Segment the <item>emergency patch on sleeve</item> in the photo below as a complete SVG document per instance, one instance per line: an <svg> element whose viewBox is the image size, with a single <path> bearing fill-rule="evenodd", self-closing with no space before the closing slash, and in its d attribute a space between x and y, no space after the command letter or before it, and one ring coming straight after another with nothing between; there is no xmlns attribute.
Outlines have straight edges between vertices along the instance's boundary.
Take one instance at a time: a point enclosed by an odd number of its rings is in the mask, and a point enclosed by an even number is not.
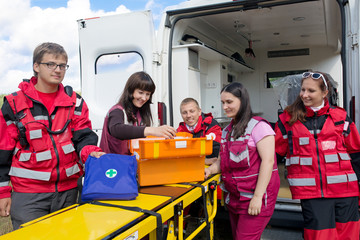
<svg viewBox="0 0 360 240"><path fill-rule="evenodd" d="M213 140L217 139L216 138L216 137L215 133L211 133L205 136L208 137L209 137Z"/></svg>

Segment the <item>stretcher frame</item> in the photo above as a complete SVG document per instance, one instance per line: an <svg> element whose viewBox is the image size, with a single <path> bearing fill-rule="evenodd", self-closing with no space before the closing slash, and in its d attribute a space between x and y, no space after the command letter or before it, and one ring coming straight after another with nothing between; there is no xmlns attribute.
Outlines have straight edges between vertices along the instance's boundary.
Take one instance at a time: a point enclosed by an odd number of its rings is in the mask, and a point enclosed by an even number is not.
<svg viewBox="0 0 360 240"><path fill-rule="evenodd" d="M214 237L214 221L217 211L217 185L220 180L220 174L216 174L201 182L174 184L151 187L142 187L139 191L139 195L136 200L120 201L98 201L102 204L111 206L100 206L96 204L87 203L83 204L76 204L45 216L23 224L21 228L0 237L0 239L93 239L117 239L132 240L141 239L146 236L151 240L160 240L164 239L171 240L175 239L180 240L190 240L197 236L205 228L207 240L212 240ZM190 205L199 198L203 198L204 204L206 211L204 221L185 238L183 230L184 220L183 209ZM154 215L160 216L163 226L159 226L159 218ZM161 239L159 239L159 227L162 229L161 234ZM167 233L163 228L164 224L167 224ZM128 210L132 208L140 209L140 211ZM155 212L151 215L147 212Z"/></svg>

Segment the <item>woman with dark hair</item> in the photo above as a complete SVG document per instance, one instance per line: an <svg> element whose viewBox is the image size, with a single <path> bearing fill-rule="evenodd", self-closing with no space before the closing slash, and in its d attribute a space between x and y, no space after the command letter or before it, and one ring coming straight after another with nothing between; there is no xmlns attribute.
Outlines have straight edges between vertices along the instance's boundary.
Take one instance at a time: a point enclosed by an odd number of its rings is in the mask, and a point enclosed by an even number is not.
<svg viewBox="0 0 360 240"><path fill-rule="evenodd" d="M155 136L168 138L172 138L176 135L176 131L173 127L165 125L157 127L151 127L152 121L152 117L150 107L152 96L155 90L155 85L149 74L141 71L135 73L130 76L125 86L119 102L110 109L105 118L100 146L107 153L130 154L127 140L149 136Z"/></svg>
<svg viewBox="0 0 360 240"><path fill-rule="evenodd" d="M293 199L300 199L304 221L304 240L315 239L359 239L359 223L358 200L359 193L358 184L360 160L360 137L355 125L349 117L344 109L329 105L328 94L332 87L327 74L320 72L303 72L300 93L294 103L288 106L280 116L275 128L276 136L276 153L282 156L286 156L287 177Z"/></svg>
<svg viewBox="0 0 360 240"><path fill-rule="evenodd" d="M221 100L224 112L232 121L222 132L220 156L216 162L204 170L206 179L209 175L221 172L222 178L224 185L225 202L228 208L232 230L233 239L238 240L250 240L260 239L263 231L269 221L274 210L276 200L279 189L280 183L277 167L275 160L275 134L270 125L264 118L254 116L251 109L249 96L247 91L241 83L234 82L222 88L221 95Z"/></svg>

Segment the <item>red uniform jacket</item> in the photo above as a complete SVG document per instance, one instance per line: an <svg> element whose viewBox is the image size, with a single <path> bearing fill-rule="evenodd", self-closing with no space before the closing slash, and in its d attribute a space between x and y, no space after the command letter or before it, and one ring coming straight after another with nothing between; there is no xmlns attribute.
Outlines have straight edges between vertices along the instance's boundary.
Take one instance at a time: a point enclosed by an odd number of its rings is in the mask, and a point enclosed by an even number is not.
<svg viewBox="0 0 360 240"><path fill-rule="evenodd" d="M358 166L360 149L360 137L355 125L347 116L345 110L337 107L329 107L328 102L326 102L325 106L316 113L307 107L307 117L304 123L297 121L291 127L289 124L290 116L286 111L281 115L275 129L276 133L276 152L282 156L286 156L286 164L288 172L288 179L293 199L330 198L358 196L359 194L357 177L352 166L352 160L355 167Z"/></svg>
<svg viewBox="0 0 360 240"><path fill-rule="evenodd" d="M193 134L194 139L195 138L204 137L207 135L212 135L213 139L213 151L211 155L205 156L208 158L218 157L220 149L221 133L221 128L216 120L214 119L213 118L211 113L206 114L202 113L198 120L198 122L194 130L193 131L189 131L184 122L180 123L178 129L177 127L177 132L187 132Z"/></svg>
<svg viewBox="0 0 360 240"><path fill-rule="evenodd" d="M43 104L34 86L38 80L35 76L29 81L24 81L18 86L21 90L7 96L1 109L0 120L0 198L9 197L11 189L8 185L10 179L15 192L22 192L35 193L63 191L77 187L77 178L84 172L82 166L89 154L93 151L102 151L97 145L97 136L91 129L91 123L88 117L88 109L82 98L74 92L67 93L61 83L50 113Z"/></svg>

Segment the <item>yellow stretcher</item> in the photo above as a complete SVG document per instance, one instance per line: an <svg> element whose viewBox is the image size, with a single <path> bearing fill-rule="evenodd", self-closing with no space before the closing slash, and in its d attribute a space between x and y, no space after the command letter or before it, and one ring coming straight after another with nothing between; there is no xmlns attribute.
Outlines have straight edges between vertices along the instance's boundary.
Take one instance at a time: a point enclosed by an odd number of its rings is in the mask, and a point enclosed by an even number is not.
<svg viewBox="0 0 360 240"><path fill-rule="evenodd" d="M34 220L25 224L21 228L0 237L0 239L25 239L29 240L54 239L121 239L132 240L141 239L148 235L148 240L162 240L164 235L168 239L175 239L179 240L186 239L193 239L201 230L205 229L207 235L207 239L213 239L213 220L217 211L217 192L216 187L219 180L219 174L213 176L202 182L175 184L140 188L139 196L135 200L123 201L101 201L92 203L80 204L76 204L64 209ZM193 203L199 197L207 207L202 220L191 234L187 233L186 238L183 232L184 220L183 209ZM167 230L164 232L164 224L167 224Z"/></svg>

